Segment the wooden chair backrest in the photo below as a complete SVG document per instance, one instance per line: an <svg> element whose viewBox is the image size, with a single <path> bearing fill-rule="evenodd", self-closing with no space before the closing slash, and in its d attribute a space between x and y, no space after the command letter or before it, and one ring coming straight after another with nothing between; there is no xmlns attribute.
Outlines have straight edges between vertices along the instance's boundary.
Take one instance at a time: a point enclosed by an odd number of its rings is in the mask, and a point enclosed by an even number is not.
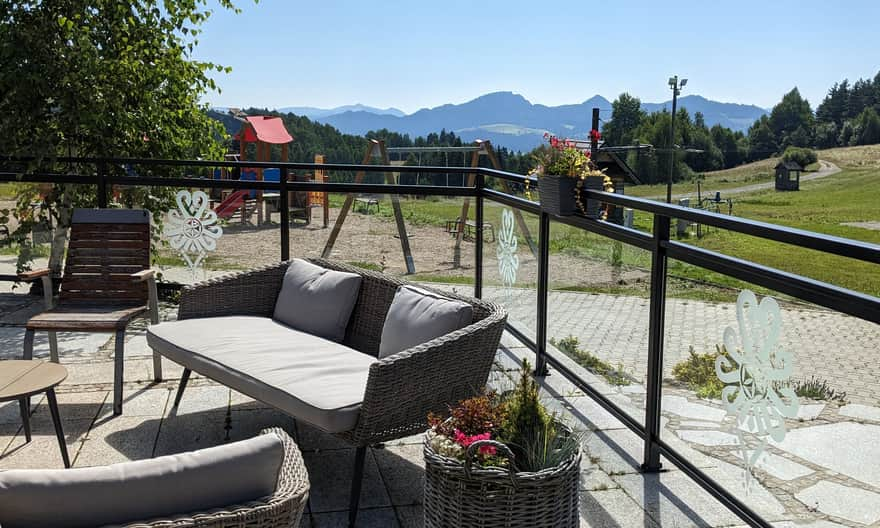
<svg viewBox="0 0 880 528"><path fill-rule="evenodd" d="M133 281L129 275L149 268L150 256L150 216L148 211L127 209L76 209L72 216L70 238L64 273L61 283L60 300L65 301L98 304L126 304L135 305L147 303L148 292L146 283Z"/></svg>

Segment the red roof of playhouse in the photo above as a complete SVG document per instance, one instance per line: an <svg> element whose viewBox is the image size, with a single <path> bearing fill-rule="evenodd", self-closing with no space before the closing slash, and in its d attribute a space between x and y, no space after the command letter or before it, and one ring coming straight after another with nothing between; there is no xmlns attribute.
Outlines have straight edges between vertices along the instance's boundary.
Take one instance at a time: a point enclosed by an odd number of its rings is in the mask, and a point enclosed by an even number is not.
<svg viewBox="0 0 880 528"><path fill-rule="evenodd" d="M278 117L262 116L249 116L245 118L251 126L246 126L241 129L244 131L244 141L249 142L259 141L272 144L285 144L293 141L293 137L288 132L284 126L282 119ZM241 140L242 131L235 135L236 139Z"/></svg>

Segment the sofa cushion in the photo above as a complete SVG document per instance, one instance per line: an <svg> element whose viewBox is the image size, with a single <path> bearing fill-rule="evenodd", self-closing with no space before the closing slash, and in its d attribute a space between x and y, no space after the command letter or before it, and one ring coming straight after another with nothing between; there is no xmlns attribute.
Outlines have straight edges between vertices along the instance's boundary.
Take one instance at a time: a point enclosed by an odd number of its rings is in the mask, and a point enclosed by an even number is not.
<svg viewBox="0 0 880 528"><path fill-rule="evenodd" d="M275 490L284 453L281 439L275 433L267 433L247 440L176 455L99 467L50 470L12 470L0 473L0 524L5 528L71 528L100 526L169 517L240 504L272 494Z"/></svg>
<svg viewBox="0 0 880 528"><path fill-rule="evenodd" d="M225 317L187 319L150 326L147 336L148 344L159 353L192 370L331 433L349 431L355 426L365 391L370 366L377 359L338 343L297 330L266 317L231 316Z"/></svg>
<svg viewBox="0 0 880 528"><path fill-rule="evenodd" d="M467 326L472 322L473 308L467 303L450 299L438 294L409 285L405 285L398 288L388 312L383 327L378 358L383 358L431 340Z"/></svg>
<svg viewBox="0 0 880 528"><path fill-rule="evenodd" d="M293 259L284 276L280 293L277 298L273 318L298 330L339 342L343 340L350 316L356 302L361 282L361 275L327 269L301 259Z"/></svg>

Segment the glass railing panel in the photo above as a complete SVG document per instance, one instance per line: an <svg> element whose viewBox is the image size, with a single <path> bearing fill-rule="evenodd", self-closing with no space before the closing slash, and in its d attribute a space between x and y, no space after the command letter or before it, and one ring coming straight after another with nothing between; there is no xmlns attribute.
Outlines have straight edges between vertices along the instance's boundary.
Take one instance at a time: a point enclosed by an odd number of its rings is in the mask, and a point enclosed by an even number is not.
<svg viewBox="0 0 880 528"><path fill-rule="evenodd" d="M508 323L530 341L535 342L537 331L537 297L539 230L539 216L486 199L484 211L483 246L483 298L504 306L508 312ZM466 239L472 239L470 226L465 226Z"/></svg>
<svg viewBox="0 0 880 528"><path fill-rule="evenodd" d="M549 354L640 423L644 423L645 383L647 371L648 315L649 310L651 257L649 252L582 229L551 222L548 307L547 350ZM587 400L572 399L594 412L584 414L600 429L624 427L621 423ZM551 370L547 383L565 392L568 384L552 379L563 377ZM573 390L572 396L584 394L578 390Z"/></svg>
<svg viewBox="0 0 880 528"><path fill-rule="evenodd" d="M826 522L868 524L880 522L880 467L875 463L879 453L876 440L880 434L880 406L876 396L880 386L875 350L880 340L880 325L800 301L756 285L741 283L698 298L668 298L666 307L661 438L728 491L769 521ZM688 513L669 505L669 520L717 524L737 521L730 511L692 507ZM681 265L673 260L670 270Z"/></svg>

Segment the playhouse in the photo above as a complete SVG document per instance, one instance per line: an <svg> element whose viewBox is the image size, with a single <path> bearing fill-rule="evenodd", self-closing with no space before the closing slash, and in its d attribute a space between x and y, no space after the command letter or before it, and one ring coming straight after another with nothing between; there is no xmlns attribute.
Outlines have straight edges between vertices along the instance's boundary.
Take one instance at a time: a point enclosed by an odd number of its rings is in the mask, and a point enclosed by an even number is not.
<svg viewBox="0 0 880 528"><path fill-rule="evenodd" d="M242 124L241 128L234 138L239 141L239 153L231 156L239 161L268 162L272 160L273 145L280 145L280 160L287 161L289 157L289 145L294 139L286 129L281 118L270 116L247 116L240 118ZM219 218L230 220L234 218L246 222L252 221L252 217L256 214L256 225L260 224L273 212L278 210L279 196L277 192L264 192L260 190L237 190L224 196L214 209ZM280 181L280 169L244 168L237 174L231 174L227 171L219 171L216 177L261 181ZM309 222L311 207L309 193L301 193L291 192L288 200L292 218L299 218ZM253 149L248 147L253 144Z"/></svg>

